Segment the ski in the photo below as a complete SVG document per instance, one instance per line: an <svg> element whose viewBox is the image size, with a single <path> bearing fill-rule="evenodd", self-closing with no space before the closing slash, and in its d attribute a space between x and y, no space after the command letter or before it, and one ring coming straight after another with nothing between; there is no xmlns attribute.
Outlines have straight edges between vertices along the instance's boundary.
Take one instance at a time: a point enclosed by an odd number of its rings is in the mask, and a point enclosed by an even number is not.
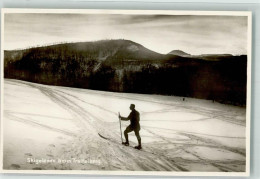
<svg viewBox="0 0 260 179"><path fill-rule="evenodd" d="M98 134L99 136L104 139L109 140L111 140L109 138L105 137L99 133Z"/></svg>
<svg viewBox="0 0 260 179"><path fill-rule="evenodd" d="M117 142L100 134L99 132L98 135L102 138L106 140L108 140L114 143L119 144ZM122 146L130 147L131 148L142 151L147 152L147 151L142 150L144 149L138 149L134 147L136 146L124 145L122 142ZM149 152L147 153L152 153L150 152Z"/></svg>

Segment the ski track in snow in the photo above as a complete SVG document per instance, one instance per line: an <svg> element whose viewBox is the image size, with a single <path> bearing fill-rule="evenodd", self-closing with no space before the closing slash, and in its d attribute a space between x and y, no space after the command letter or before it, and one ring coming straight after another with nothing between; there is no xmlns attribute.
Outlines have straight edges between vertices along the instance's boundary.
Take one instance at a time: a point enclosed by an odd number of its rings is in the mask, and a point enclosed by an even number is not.
<svg viewBox="0 0 260 179"><path fill-rule="evenodd" d="M29 169L38 170L42 169L69 170L113 170L148 171L205 171L228 172L240 172L245 171L245 109L217 103L210 103L210 101L186 98L184 102L181 97L167 97L156 95L148 95L117 93L43 85L17 80L5 79L4 86L5 90L4 97L4 169ZM117 111L121 111L123 115L127 116L129 112L128 107L131 103L135 103L141 115L141 135L144 149L139 151L130 147L122 146L120 136ZM25 162L28 157L34 158L73 159L85 159L94 158L100 161L100 164L86 163L64 163L38 164ZM135 135L129 134L131 146L136 144ZM130 122L122 122L122 131Z"/></svg>

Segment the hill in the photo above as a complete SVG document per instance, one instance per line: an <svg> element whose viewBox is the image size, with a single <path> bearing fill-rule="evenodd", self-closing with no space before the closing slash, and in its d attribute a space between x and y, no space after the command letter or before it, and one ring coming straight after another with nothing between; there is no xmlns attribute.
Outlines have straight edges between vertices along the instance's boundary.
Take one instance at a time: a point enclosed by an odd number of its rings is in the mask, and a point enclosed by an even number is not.
<svg viewBox="0 0 260 179"><path fill-rule="evenodd" d="M187 53L180 50L174 50L168 53L169 54L185 57L189 56L191 55Z"/></svg>
<svg viewBox="0 0 260 179"><path fill-rule="evenodd" d="M230 54L203 54L201 55L191 55L190 57L192 58L201 59L209 61L217 61L231 59L235 57L237 57Z"/></svg>
<svg viewBox="0 0 260 179"><path fill-rule="evenodd" d="M11 79L4 79L5 88L4 95L4 113L3 117L5 133L3 137L3 153L4 157L3 168L7 170L13 169L26 170L75 170L88 171L92 170L105 171L123 171L133 175L135 171L161 171L224 172L245 172L246 154L246 119L246 109L234 106L215 103L205 100L187 98L184 102L181 97L155 95L131 94L88 90L39 84ZM129 103L135 103L141 117L141 133L143 149L139 151L132 148L121 145L120 130L118 122L118 110L124 116L129 115ZM85 160L92 159L96 161L92 163L75 162L61 163L57 162L51 163L44 163L28 162L28 158L39 159L59 159L70 160L74 159ZM129 134L130 147L138 144L134 133ZM130 123L122 120L122 129L126 128ZM108 140L101 137L105 136Z"/></svg>
<svg viewBox="0 0 260 179"><path fill-rule="evenodd" d="M225 103L229 103L237 105L245 105L246 99L246 84L247 56L216 55L196 56L182 57L177 55L169 54L163 55L150 50L139 44L128 40L101 40L103 41L71 43L53 45L22 50L8 51L4 51L4 77L18 79L45 84L83 88L108 91L136 93L173 95L216 100Z"/></svg>

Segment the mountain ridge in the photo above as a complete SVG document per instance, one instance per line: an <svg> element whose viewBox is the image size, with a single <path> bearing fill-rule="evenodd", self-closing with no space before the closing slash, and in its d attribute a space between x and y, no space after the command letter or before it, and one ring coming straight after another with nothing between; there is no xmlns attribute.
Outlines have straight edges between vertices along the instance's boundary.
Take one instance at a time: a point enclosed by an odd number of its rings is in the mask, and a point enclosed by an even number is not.
<svg viewBox="0 0 260 179"><path fill-rule="evenodd" d="M129 40L106 40L91 42L84 42L57 44L50 46L38 47L22 50L4 51L4 77L46 84L65 86L108 91L138 93L184 96L207 99L212 99L232 104L245 105L246 87L246 76L247 56L243 55L239 56L226 55L210 56L189 56L185 57L172 54L161 54L148 49L142 45Z"/></svg>
<svg viewBox="0 0 260 179"><path fill-rule="evenodd" d="M181 50L172 50L172 51L168 53L168 54L180 56L185 57L192 55L190 54L189 54Z"/></svg>

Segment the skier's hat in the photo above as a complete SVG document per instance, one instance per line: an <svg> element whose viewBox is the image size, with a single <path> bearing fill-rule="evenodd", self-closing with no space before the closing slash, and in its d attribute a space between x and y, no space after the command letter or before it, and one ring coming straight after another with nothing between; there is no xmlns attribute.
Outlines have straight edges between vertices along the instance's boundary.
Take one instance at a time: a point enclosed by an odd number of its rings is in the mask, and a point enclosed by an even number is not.
<svg viewBox="0 0 260 179"><path fill-rule="evenodd" d="M132 104L129 106L135 108L135 104Z"/></svg>

